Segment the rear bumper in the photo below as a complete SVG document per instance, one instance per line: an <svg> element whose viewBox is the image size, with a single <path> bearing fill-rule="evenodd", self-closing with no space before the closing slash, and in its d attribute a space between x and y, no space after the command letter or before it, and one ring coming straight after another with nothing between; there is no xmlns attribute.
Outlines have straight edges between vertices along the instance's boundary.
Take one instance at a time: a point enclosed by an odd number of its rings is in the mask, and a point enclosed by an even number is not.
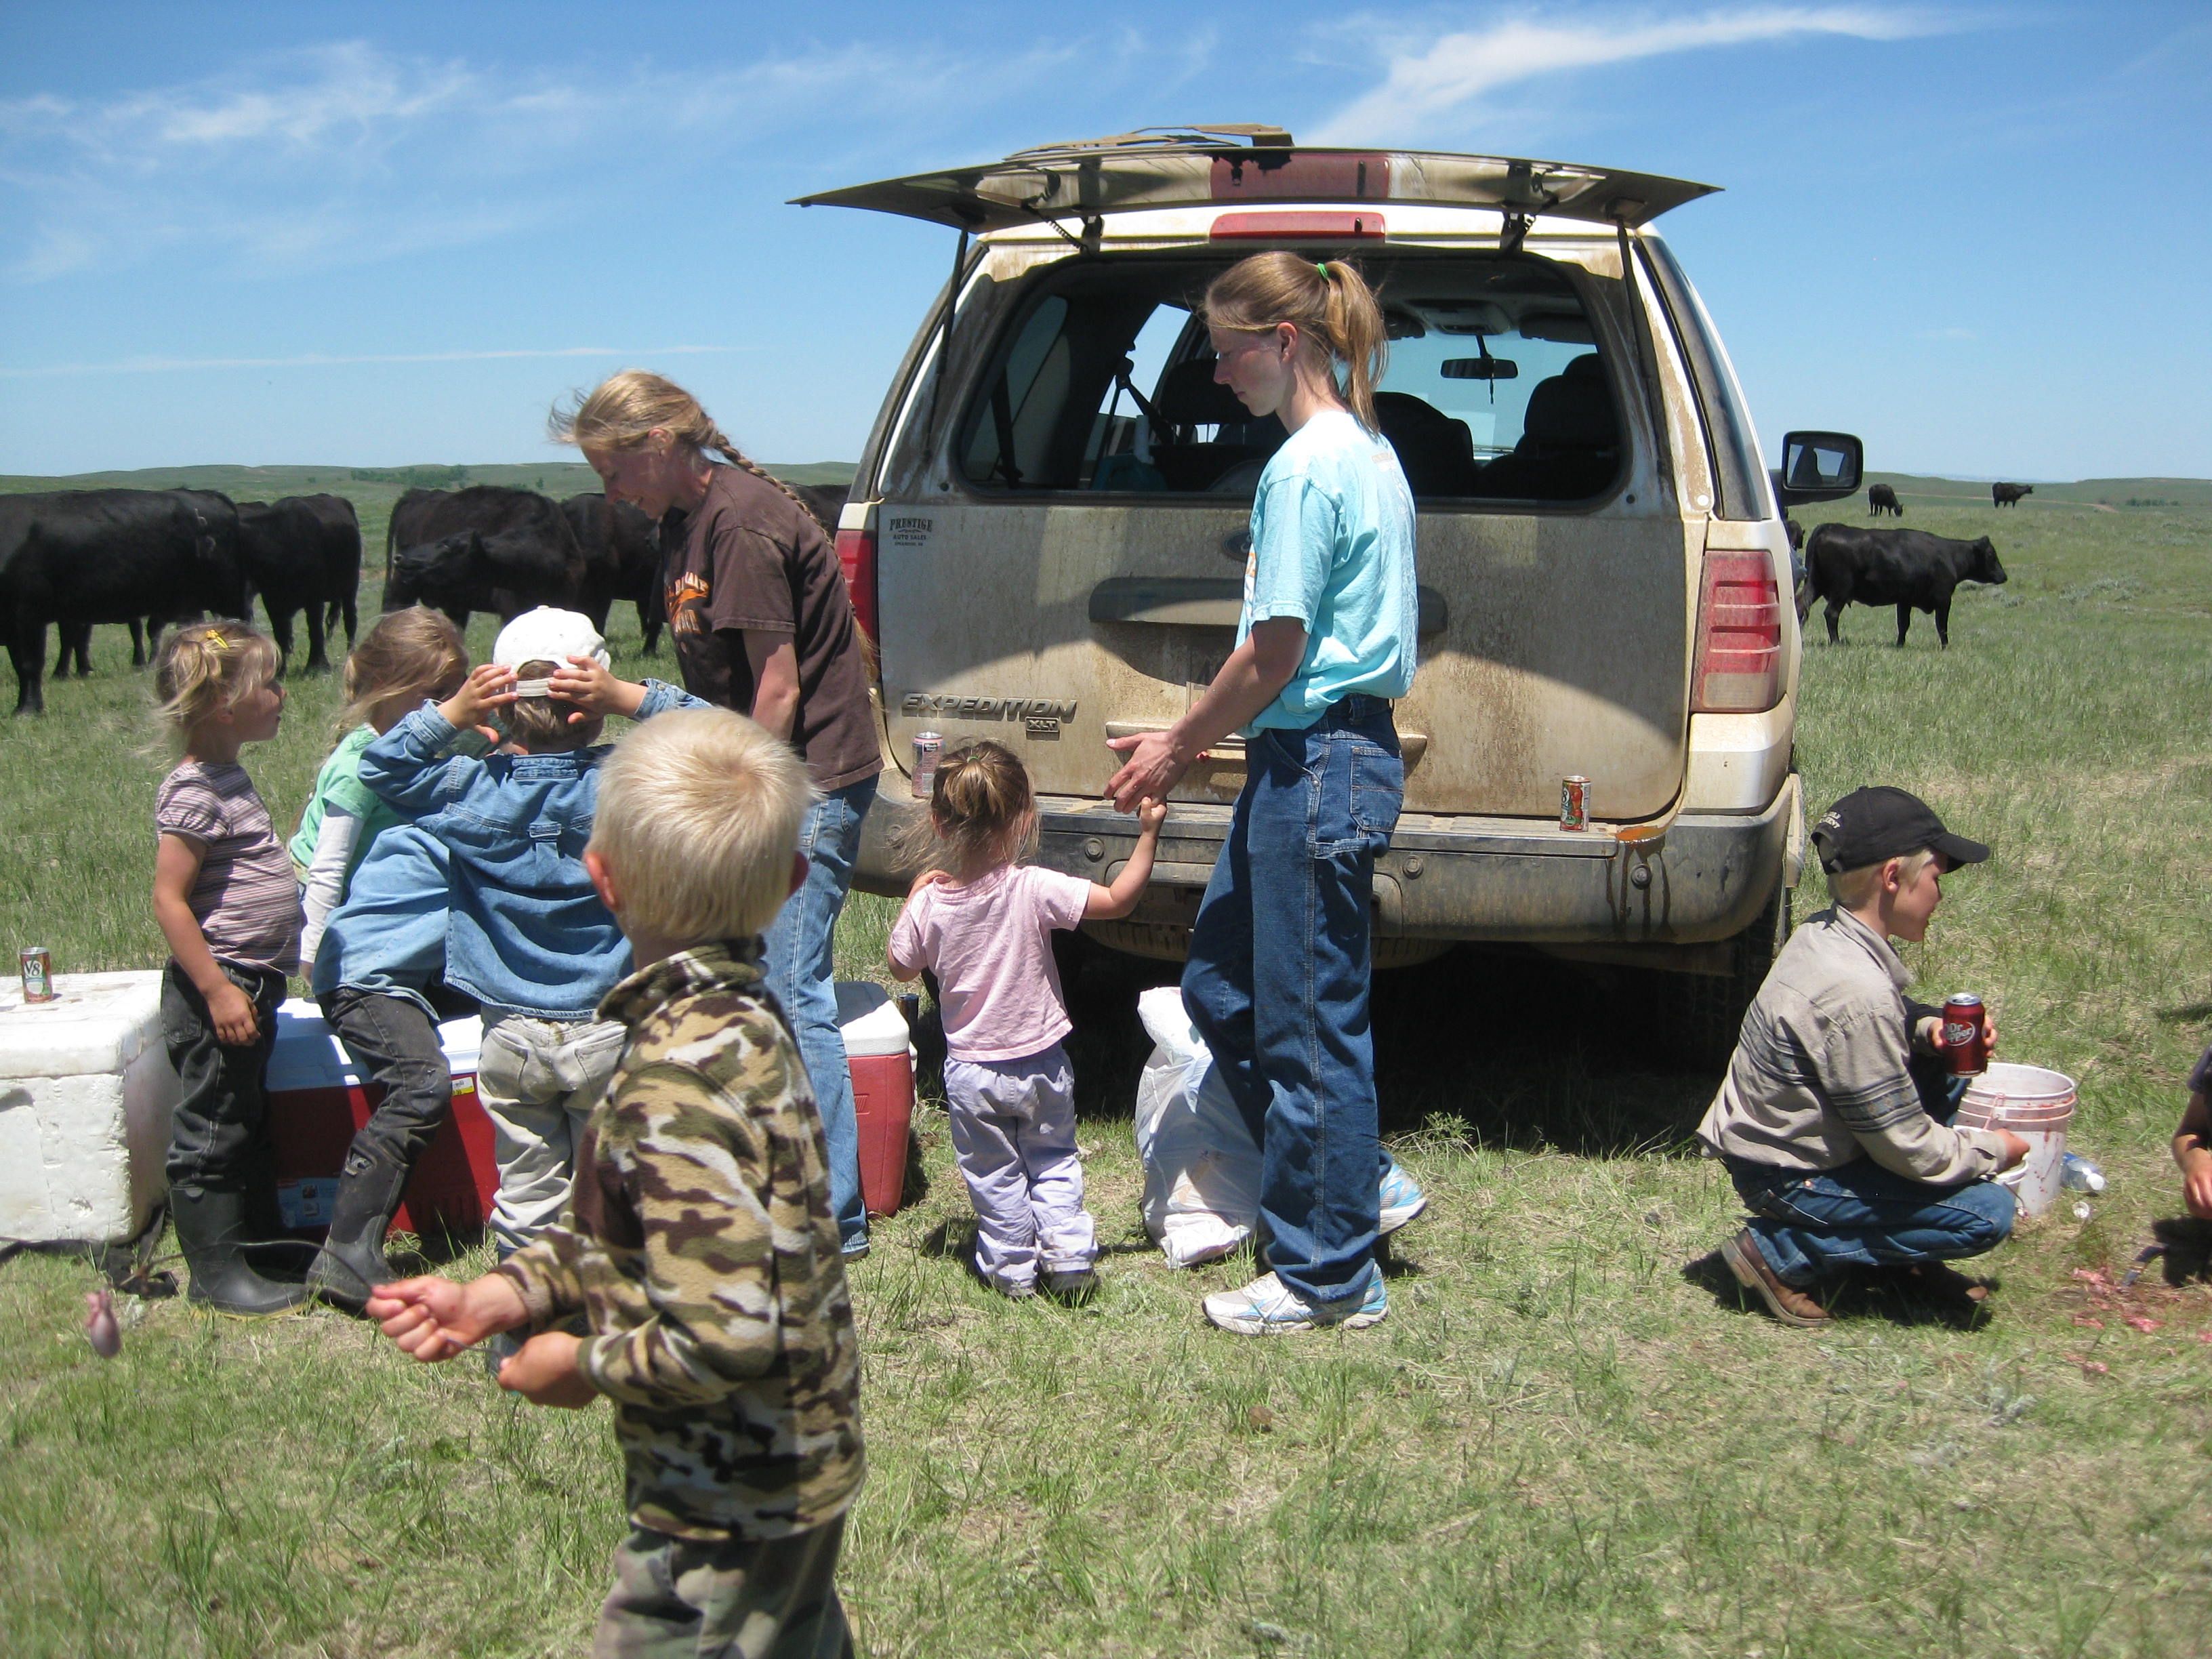
<svg viewBox="0 0 2212 1659"><path fill-rule="evenodd" d="M1741 814L1683 813L1669 822L1658 850L1636 850L1605 829L1573 834L1531 820L1407 813L1376 867L1375 894L1377 933L1407 938L1580 946L1694 945L1727 939L1752 924L1781 882L1793 877L1802 836L1801 790L1793 774L1762 810ZM1230 826L1228 805L1175 802L1164 828L1152 885L1132 921L1167 930L1188 926ZM1121 867L1136 841L1133 817L1082 798L1042 797L1036 863L1104 883ZM896 836L923 809L906 793L906 779L887 771L894 787L882 790L866 820L856 884L866 890L902 895L911 877L891 855Z"/></svg>

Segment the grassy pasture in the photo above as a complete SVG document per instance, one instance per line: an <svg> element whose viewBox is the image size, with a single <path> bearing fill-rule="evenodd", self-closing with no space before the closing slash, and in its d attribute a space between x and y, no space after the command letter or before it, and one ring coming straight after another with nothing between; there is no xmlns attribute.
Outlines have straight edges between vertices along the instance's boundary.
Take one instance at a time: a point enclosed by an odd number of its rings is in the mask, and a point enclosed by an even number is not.
<svg viewBox="0 0 2212 1659"><path fill-rule="evenodd" d="M1433 1199L1394 1255L1391 1319L1373 1332L1261 1346L1208 1331L1196 1297L1249 1273L1242 1261L1178 1278L1142 1238L1127 1092L1141 1056L1125 1013L1092 1026L1077 1046L1092 1204L1110 1249L1102 1296L1082 1311L1005 1304L971 1285L951 1260L970 1225L939 1113L919 1120L928 1187L855 1273L872 1473L849 1530L842 1583L873 1655L2198 1655L2212 1618L2212 1291L2163 1152L2186 1068L2212 1030L2205 868L2211 865L2212 503L2133 509L2115 501L2184 499L2172 481L2107 481L2080 501L2055 488L1997 514L1983 487L1899 478L1911 526L1996 538L2010 585L1961 593L1948 653L1923 617L1900 653L1888 611L1851 611L1842 648L1806 648L1799 753L1814 803L1876 780L1916 788L1997 856L1951 882L1929 945L1910 951L1926 989L1981 988L2002 1021L2007 1053L2065 1069L2082 1089L2075 1137L2113 1180L2086 1223L2061 1210L1988 1258L1994 1316L1967 1330L1913 1303L1867 1291L1837 1329L1808 1338L1747 1311L1701 1260L1735 1222L1727 1182L1680 1144L1716 1079L1650 1061L1650 988L1516 960L1456 957L1377 983L1385 1126ZM500 1396L471 1363L417 1369L328 1311L253 1328L146 1304L116 1362L97 1361L77 1334L88 1266L21 1256L0 1267L0 1324L18 1332L0 1375L0 1623L10 1656L580 1655L618 1531L619 1473L603 1414L537 1412ZM47 719L0 726L0 938L51 945L62 971L160 960L144 899L154 758L120 629L99 629L93 680L50 684ZM295 817L328 740L332 687L301 679L281 738L246 758L281 822ZM889 907L856 899L840 939L845 971L872 971ZM2073 1274L2119 1270L2161 1236L2177 1249L2124 1296ZM635 671L634 623L618 613L615 647ZM1563 988L1603 1017L1563 1018ZM1805 515L1861 522L1853 501Z"/></svg>

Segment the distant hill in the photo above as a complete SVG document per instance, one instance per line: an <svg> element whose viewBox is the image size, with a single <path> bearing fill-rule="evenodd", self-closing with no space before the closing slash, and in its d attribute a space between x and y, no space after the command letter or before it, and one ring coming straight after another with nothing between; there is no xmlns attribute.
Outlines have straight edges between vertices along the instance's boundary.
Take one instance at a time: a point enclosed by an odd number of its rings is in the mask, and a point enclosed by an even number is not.
<svg viewBox="0 0 2212 1659"><path fill-rule="evenodd" d="M2021 510L2058 505L2078 507L2101 506L2124 511L2129 508L2212 508L2212 479L2160 477L2087 478L2069 483L2032 481L2034 493L2019 504ZM1868 483L1888 483L1904 500L1990 503L1990 483L1876 471L1867 474Z"/></svg>
<svg viewBox="0 0 2212 1659"><path fill-rule="evenodd" d="M239 500L272 499L283 495L326 492L353 495L356 486L452 489L474 484L495 484L536 489L559 497L599 489L599 481L589 467L578 461L554 461L540 464L468 465L425 465L392 468L354 468L337 465L249 466L215 465L106 471L53 477L0 475L0 493L71 489L188 487L216 490ZM849 483L856 466L853 462L765 463L761 464L777 477L795 483Z"/></svg>

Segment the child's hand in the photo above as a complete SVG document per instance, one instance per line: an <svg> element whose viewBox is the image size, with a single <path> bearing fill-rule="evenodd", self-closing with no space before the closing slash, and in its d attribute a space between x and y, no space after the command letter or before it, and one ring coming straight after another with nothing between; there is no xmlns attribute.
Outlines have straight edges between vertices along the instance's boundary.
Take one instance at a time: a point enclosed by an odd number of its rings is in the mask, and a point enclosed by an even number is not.
<svg viewBox="0 0 2212 1659"><path fill-rule="evenodd" d="M482 1339L521 1324L528 1313L513 1281L490 1273L467 1285L429 1275L374 1287L364 1310L403 1351L423 1363L441 1362Z"/></svg>
<svg viewBox="0 0 2212 1659"><path fill-rule="evenodd" d="M575 711L568 715L568 724L578 724L590 718L611 714L633 716L643 702L644 687L619 678L607 667L589 656L572 655L550 678L548 690L553 697L574 705Z"/></svg>
<svg viewBox="0 0 2212 1659"><path fill-rule="evenodd" d="M951 873L943 869L933 868L923 871L915 878L909 889L909 898L927 887L938 884L950 884L954 880Z"/></svg>
<svg viewBox="0 0 2212 1659"><path fill-rule="evenodd" d="M556 1331L534 1336L501 1364L496 1378L500 1387L544 1406L574 1409L590 1406L597 1397L597 1391L582 1372L579 1362L580 1339L570 1333Z"/></svg>
<svg viewBox="0 0 2212 1659"><path fill-rule="evenodd" d="M1141 832L1156 832L1164 822L1168 811L1168 806L1164 800L1146 797L1139 801L1136 810Z"/></svg>
<svg viewBox="0 0 2212 1659"><path fill-rule="evenodd" d="M2200 1160L2185 1176L2183 1189L2185 1203L2191 1215L2201 1220L2212 1220L2212 1160Z"/></svg>
<svg viewBox="0 0 2212 1659"><path fill-rule="evenodd" d="M514 689L517 678L513 668L488 663L477 667L440 708L441 714L457 728L479 731L497 742L501 734L488 723L493 711L512 704L517 699Z"/></svg>
<svg viewBox="0 0 2212 1659"><path fill-rule="evenodd" d="M220 1044L239 1048L255 1042L259 1031L254 1001L227 977L216 991L206 998L210 1015Z"/></svg>

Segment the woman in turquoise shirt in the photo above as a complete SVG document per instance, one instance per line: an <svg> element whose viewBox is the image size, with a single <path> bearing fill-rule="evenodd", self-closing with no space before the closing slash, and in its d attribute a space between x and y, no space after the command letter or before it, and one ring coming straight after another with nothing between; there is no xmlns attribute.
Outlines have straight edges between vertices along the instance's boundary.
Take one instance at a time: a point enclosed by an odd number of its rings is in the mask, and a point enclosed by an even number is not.
<svg viewBox="0 0 2212 1659"><path fill-rule="evenodd" d="M1166 794L1201 751L1236 730L1247 740L1247 778L1193 931L1182 996L1263 1154L1261 1203L1271 1270L1245 1287L1205 1298L1208 1319L1245 1334L1374 1324L1388 1312L1373 1249L1385 1207L1400 1221L1420 1207L1419 1189L1393 1168L1378 1195L1378 1135L1369 1011L1371 872L1401 809L1404 774L1389 702L1409 690L1415 668L1417 605L1412 495L1392 447L1377 433L1372 399L1387 347L1380 307L1355 267L1275 251L1243 260L1211 284L1203 304L1219 380L1256 416L1278 416L1289 434L1258 483L1237 647L1203 696L1168 731L1111 740L1126 760L1108 787L1121 811Z"/></svg>

